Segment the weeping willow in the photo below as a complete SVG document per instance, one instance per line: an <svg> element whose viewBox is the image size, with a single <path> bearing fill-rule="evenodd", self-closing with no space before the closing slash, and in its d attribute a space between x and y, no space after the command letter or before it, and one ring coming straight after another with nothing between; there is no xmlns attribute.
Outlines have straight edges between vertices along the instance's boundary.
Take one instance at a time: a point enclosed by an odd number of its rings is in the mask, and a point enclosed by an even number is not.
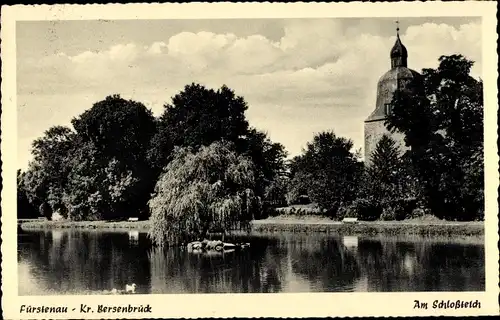
<svg viewBox="0 0 500 320"><path fill-rule="evenodd" d="M236 229L248 228L249 222L252 218L252 211L260 202L253 192L255 185L255 176L252 162L246 158L234 152L231 144L223 142L215 142L209 146L203 147L196 153L188 149L176 149L174 158L160 177L155 188L155 193L149 203L151 214L151 228L148 235L154 244L162 246L174 245L204 238L210 232L217 232L228 233Z"/></svg>

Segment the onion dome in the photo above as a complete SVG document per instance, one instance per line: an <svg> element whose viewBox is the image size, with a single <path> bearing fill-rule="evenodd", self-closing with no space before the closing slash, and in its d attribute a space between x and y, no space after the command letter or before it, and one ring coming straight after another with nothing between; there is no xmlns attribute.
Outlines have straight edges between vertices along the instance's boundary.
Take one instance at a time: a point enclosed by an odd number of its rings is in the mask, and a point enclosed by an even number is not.
<svg viewBox="0 0 500 320"><path fill-rule="evenodd" d="M422 86L422 76L417 72L411 69L407 68L407 63L408 53L399 36L399 27L396 41L390 53L391 63L391 69L384 74L378 81L376 107L370 116L365 120L366 122L377 121L386 119L387 115L391 113L390 104L395 91L400 89L411 90L421 90Z"/></svg>
<svg viewBox="0 0 500 320"><path fill-rule="evenodd" d="M402 67L407 67L407 63L408 53L406 48L402 43L399 36L399 33L398 33L396 42L391 50L390 54L391 62L391 68Z"/></svg>

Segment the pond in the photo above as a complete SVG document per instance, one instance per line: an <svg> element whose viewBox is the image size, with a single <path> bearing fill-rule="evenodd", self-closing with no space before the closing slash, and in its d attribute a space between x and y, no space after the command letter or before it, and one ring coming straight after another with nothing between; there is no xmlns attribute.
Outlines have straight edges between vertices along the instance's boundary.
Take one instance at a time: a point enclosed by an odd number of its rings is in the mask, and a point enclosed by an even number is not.
<svg viewBox="0 0 500 320"><path fill-rule="evenodd" d="M251 242L251 247L245 251L212 256L189 253L179 249L162 250L151 247L146 234L135 231L123 232L60 230L22 232L18 237L19 295L98 294L104 290L123 289L126 284L136 283L138 293L166 294L171 293L258 293L281 292L342 292L441 291L485 291L484 246L481 239L467 240L436 239L412 237L398 238L337 236L326 234L256 234L233 240Z"/></svg>

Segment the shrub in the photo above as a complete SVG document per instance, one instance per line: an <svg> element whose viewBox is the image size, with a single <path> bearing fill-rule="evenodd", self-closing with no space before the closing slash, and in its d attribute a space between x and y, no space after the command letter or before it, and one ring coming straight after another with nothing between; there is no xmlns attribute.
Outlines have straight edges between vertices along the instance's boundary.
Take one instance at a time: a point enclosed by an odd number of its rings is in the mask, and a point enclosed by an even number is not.
<svg viewBox="0 0 500 320"><path fill-rule="evenodd" d="M305 204L303 205L310 204L311 202L311 201L309 197L310 196L304 195L300 195L297 200L297 204Z"/></svg>
<svg viewBox="0 0 500 320"><path fill-rule="evenodd" d="M351 205L347 207L345 211L344 218L348 217L351 218L358 218L358 207L355 206L355 205Z"/></svg>
<svg viewBox="0 0 500 320"><path fill-rule="evenodd" d="M397 200L388 201L382 204L383 210L391 211L390 210L394 211L394 220L400 221L406 219L411 218L413 210L417 208L417 203L415 199L395 199ZM388 216L390 217L392 215L392 214Z"/></svg>
<svg viewBox="0 0 500 320"><path fill-rule="evenodd" d="M51 219L53 221L59 221L64 220L64 216L58 211L57 211L53 213Z"/></svg>
<svg viewBox="0 0 500 320"><path fill-rule="evenodd" d="M396 220L396 211L391 207L385 207L380 217L380 220L385 221L392 221Z"/></svg>
<svg viewBox="0 0 500 320"><path fill-rule="evenodd" d="M338 210L336 216L338 220L343 220L347 215L348 208L345 206L341 206ZM331 212L326 212L327 215L331 217L332 216Z"/></svg>
<svg viewBox="0 0 500 320"><path fill-rule="evenodd" d="M411 213L409 217L407 217L413 219L423 217L426 213L424 209L420 208L415 208Z"/></svg>
<svg viewBox="0 0 500 320"><path fill-rule="evenodd" d="M45 217L49 220L50 220L52 216L52 212L50 207L46 202L42 202L39 207L39 211L41 215Z"/></svg>
<svg viewBox="0 0 500 320"><path fill-rule="evenodd" d="M276 208L272 206L266 205L267 206L263 206L263 210L261 219L265 219L265 218L278 216L280 213L279 209Z"/></svg>
<svg viewBox="0 0 500 320"><path fill-rule="evenodd" d="M382 213L382 209L380 205L373 201L366 199L357 199L346 209L345 217L352 217L357 218L360 220L369 221L373 221L378 219Z"/></svg>

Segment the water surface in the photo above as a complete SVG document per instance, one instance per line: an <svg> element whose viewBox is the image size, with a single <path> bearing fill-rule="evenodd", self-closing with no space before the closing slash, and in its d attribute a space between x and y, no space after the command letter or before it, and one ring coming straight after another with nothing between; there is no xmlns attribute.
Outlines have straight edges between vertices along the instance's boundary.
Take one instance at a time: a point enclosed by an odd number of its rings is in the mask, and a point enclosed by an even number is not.
<svg viewBox="0 0 500 320"><path fill-rule="evenodd" d="M151 248L147 235L136 231L116 232L64 230L22 232L18 237L19 295L28 295L97 293L115 288L122 289L128 283L136 283L138 293L257 293L280 292L360 292L375 291L379 292L404 291L484 291L485 286L484 255L484 245L480 241L436 240L415 237L397 238L342 237L325 234L304 235L300 234L270 234L252 235L236 241L251 242L251 246L246 252L236 252L215 256L194 254L178 249L161 250Z"/></svg>

